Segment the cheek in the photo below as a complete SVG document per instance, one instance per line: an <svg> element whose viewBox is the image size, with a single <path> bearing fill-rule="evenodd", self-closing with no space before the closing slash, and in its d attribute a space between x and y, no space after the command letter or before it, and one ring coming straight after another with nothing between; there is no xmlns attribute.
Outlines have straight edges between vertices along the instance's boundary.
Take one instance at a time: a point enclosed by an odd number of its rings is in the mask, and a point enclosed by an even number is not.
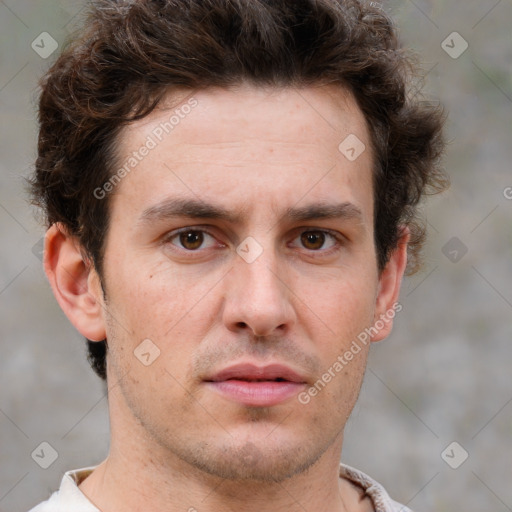
<svg viewBox="0 0 512 512"><path fill-rule="evenodd" d="M144 270L136 266L120 265L110 274L109 313L112 318L110 336L122 358L118 363L125 367L134 366L137 372L140 364L132 355L145 350L144 342L157 357L152 365L157 372L160 366L163 372L166 367L175 377L184 376L195 350L207 333L216 313L214 295L211 290L215 277L198 276L190 267L178 271L169 269L169 265L160 264Z"/></svg>
<svg viewBox="0 0 512 512"><path fill-rule="evenodd" d="M316 293L312 294L304 291L303 295L308 298L304 301L305 306L315 313L316 323L320 320L326 329L331 343L339 349L346 343L350 341L372 323L375 308L376 284L369 280L363 280L356 277L364 275L361 269L354 268L344 272L343 277L341 274L324 281ZM337 341L332 343L333 338Z"/></svg>
<svg viewBox="0 0 512 512"><path fill-rule="evenodd" d="M337 311L333 311L333 319L336 323L336 332L344 333L347 336L353 338L372 323L375 307L375 302L373 290L369 290L365 293L361 293L360 289L357 290L349 288L346 293L342 294L339 298Z"/></svg>
<svg viewBox="0 0 512 512"><path fill-rule="evenodd" d="M190 283L186 276L179 272L173 271L161 264L149 265L143 262L139 265L123 262L111 274L110 284L111 294L110 292L111 303L115 310L130 326L134 333L161 337L166 332L181 318L185 316L187 311L191 309L201 291L190 287Z"/></svg>
<svg viewBox="0 0 512 512"><path fill-rule="evenodd" d="M328 313L326 321L331 329L330 344L325 347L324 358L324 380L332 379L332 385L329 389L329 396L325 399L333 401L332 408L338 408L340 413L348 416L357 398L365 371L368 353L370 346L369 338L364 331L372 325L375 306L376 283L369 279L364 279L365 273L360 269L354 270L348 279L341 280L335 285L330 287L329 299L326 303L324 311Z"/></svg>

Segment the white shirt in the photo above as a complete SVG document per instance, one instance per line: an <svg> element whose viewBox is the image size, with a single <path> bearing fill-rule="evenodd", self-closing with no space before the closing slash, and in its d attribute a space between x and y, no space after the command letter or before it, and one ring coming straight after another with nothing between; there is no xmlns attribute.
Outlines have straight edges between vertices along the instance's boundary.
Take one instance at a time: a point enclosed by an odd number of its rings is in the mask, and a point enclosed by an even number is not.
<svg viewBox="0 0 512 512"><path fill-rule="evenodd" d="M78 486L95 468L96 466L67 471L63 477L58 491L53 492L49 499L40 503L28 512L101 512L82 492ZM365 490L365 492L371 499L376 512L412 512L410 509L392 500L386 491L380 484L364 473L358 470L344 464L340 464L340 475L357 484Z"/></svg>

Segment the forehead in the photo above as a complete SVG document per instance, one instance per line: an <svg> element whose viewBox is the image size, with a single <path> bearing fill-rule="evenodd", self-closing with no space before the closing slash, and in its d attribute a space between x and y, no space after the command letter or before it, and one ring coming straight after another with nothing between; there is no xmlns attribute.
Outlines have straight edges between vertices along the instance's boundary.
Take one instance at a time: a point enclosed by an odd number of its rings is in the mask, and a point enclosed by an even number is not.
<svg viewBox="0 0 512 512"><path fill-rule="evenodd" d="M257 137L261 128L277 142L294 142L315 143L317 133L329 131L338 138L345 133L359 134L363 138L368 137L365 118L350 90L340 85L315 86L298 88L294 87L284 87L258 86L245 83L228 88L213 87L197 91L179 89L168 92L153 112L144 118L131 123L121 132L120 143L122 148L129 149L134 138L142 134L153 134L154 138L161 139L172 133L172 139L178 141L190 131L200 129L200 135L203 141L212 143L233 140L233 135L246 135L251 131ZM159 133L158 126L162 128L163 133Z"/></svg>
<svg viewBox="0 0 512 512"><path fill-rule="evenodd" d="M328 200L344 189L347 201L355 193L372 192L372 163L369 135L364 117L351 93L342 87L274 88L242 85L230 89L212 88L199 91L175 91L167 95L151 114L125 127L118 138L116 166L129 170L114 192L112 202L118 202L123 197L134 208L145 209L173 194L181 197L210 198L239 204L240 209L252 203L271 205L274 210L281 204L285 209L305 195L315 196L319 200ZM134 164L130 170L126 164L130 161Z"/></svg>

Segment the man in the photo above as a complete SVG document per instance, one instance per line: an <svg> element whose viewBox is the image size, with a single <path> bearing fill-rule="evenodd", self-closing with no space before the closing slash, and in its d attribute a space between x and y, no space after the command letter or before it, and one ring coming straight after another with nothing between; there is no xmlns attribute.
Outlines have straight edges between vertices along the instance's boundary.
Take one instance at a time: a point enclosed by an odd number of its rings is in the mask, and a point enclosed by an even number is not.
<svg viewBox="0 0 512 512"><path fill-rule="evenodd" d="M414 271L424 234L415 209L423 194L442 190L448 183L438 163L443 147L441 110L408 94L410 60L399 47L391 20L373 3L339 0L169 0L97 1L80 36L68 46L41 83L39 151L33 183L34 200L44 207L48 222L44 266L57 301L74 326L88 341L90 362L99 376L107 380L111 431L110 454L100 465L66 472L59 490L32 511L213 511L242 509L248 511L406 511L370 476L340 463L344 427L359 394L370 344L388 337L397 311L402 275Z"/></svg>

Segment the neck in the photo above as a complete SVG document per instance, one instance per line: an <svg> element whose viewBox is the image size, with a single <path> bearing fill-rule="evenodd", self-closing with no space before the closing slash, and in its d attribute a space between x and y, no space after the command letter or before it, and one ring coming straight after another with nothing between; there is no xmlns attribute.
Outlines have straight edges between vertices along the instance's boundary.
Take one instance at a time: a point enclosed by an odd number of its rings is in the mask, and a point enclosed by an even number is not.
<svg viewBox="0 0 512 512"><path fill-rule="evenodd" d="M259 483L224 481L208 475L198 479L190 479L178 471L167 471L164 475L147 466L140 472L123 464L120 469L110 455L79 487L89 500L103 512L111 512L122 509L127 512L154 510L170 512L186 511L193 512L212 512L220 510L243 510L249 512L274 511L301 512L305 510L347 512L361 509L353 507L360 500L357 492L350 483L338 477L318 482L309 476L295 477L281 483Z"/></svg>
<svg viewBox="0 0 512 512"><path fill-rule="evenodd" d="M109 456L78 487L91 502L103 512L122 510L126 512L144 512L151 510L170 512L212 512L220 510L232 511L242 509L247 512L301 512L305 510L347 512L371 510L354 485L339 476L339 464L343 434L341 432L329 448L311 467L281 482L266 482L251 480L231 480L212 475L182 460L173 452L157 443L135 418L129 425L120 425L119 418L128 418L115 409L114 401L110 399L111 423L111 440Z"/></svg>
<svg viewBox="0 0 512 512"><path fill-rule="evenodd" d="M141 512L149 510L172 512L212 512L220 510L243 510L249 512L276 512L280 511L299 512L306 510L348 512L373 509L364 504L359 493L352 483L339 477L339 465L337 461L320 460L309 470L279 483L240 481L232 481L209 475L181 461L175 461L171 454L164 468L151 456L142 459L132 456L140 450L133 446L127 446L121 451L112 449L110 454L79 487L84 494L103 512L122 510L126 512Z"/></svg>

